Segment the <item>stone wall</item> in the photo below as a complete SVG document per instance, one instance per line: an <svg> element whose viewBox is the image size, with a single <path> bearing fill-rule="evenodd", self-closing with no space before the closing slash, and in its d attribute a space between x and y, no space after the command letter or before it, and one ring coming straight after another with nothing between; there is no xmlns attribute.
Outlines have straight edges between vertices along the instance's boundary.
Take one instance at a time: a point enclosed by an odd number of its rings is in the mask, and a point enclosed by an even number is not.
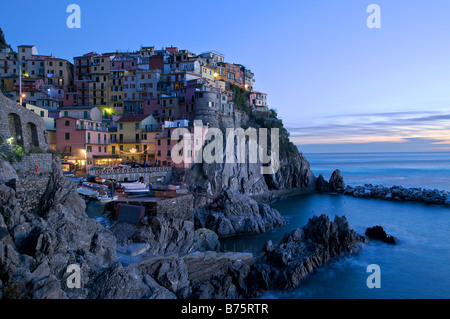
<svg viewBox="0 0 450 319"><path fill-rule="evenodd" d="M194 220L193 211L193 197L190 193L189 195L182 196L159 201L156 204L156 216L160 216L166 218L175 218L187 220L192 221Z"/></svg>
<svg viewBox="0 0 450 319"><path fill-rule="evenodd" d="M0 135L5 139L10 137L14 137L17 143L25 148L26 152L27 151L34 147L39 147L47 151L48 145L46 129L44 120L37 114L29 110L4 96L4 95L0 93Z"/></svg>
<svg viewBox="0 0 450 319"><path fill-rule="evenodd" d="M36 166L38 166L38 174L43 173L47 174L52 172L52 155L48 153L33 153L23 158L19 163L13 165L19 169L19 173L27 174L31 173L36 174Z"/></svg>
<svg viewBox="0 0 450 319"><path fill-rule="evenodd" d="M41 199L45 192L47 188L50 177L49 174L45 174L41 173L43 174L29 175L25 176L25 178L20 178L16 179L15 185L16 193L16 197L19 204L20 212L33 212L40 204Z"/></svg>
<svg viewBox="0 0 450 319"><path fill-rule="evenodd" d="M139 199L121 200L115 202L115 209L117 209L117 204L124 203L131 205L136 205L145 207L145 216L155 216L162 217L168 219L172 218L185 220L192 221L194 220L193 209L193 196L190 194L176 197L165 199L160 199L153 201L140 201Z"/></svg>
<svg viewBox="0 0 450 319"><path fill-rule="evenodd" d="M145 183L155 182L157 178L164 177L166 183L170 182L172 177L172 168L157 167L155 168L148 168L130 169L116 170L94 171L94 170L89 172L90 175L97 176L101 177L105 179L110 179L123 182L124 181L141 181Z"/></svg>

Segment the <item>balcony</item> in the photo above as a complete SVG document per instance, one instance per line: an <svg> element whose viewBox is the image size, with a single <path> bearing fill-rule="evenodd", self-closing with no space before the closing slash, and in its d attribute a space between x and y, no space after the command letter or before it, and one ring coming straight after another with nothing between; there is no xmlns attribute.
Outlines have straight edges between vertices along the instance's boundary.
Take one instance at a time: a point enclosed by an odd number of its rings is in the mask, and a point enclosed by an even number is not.
<svg viewBox="0 0 450 319"><path fill-rule="evenodd" d="M88 140L87 139L86 144L93 145L109 145L112 143L109 141L100 141Z"/></svg>
<svg viewBox="0 0 450 319"><path fill-rule="evenodd" d="M121 144L134 144L147 143L147 140L135 139L118 139L112 143Z"/></svg>
<svg viewBox="0 0 450 319"><path fill-rule="evenodd" d="M108 128L106 127L100 127L89 125L83 125L77 124L76 127L77 130L86 130L95 131L104 132L108 132Z"/></svg>

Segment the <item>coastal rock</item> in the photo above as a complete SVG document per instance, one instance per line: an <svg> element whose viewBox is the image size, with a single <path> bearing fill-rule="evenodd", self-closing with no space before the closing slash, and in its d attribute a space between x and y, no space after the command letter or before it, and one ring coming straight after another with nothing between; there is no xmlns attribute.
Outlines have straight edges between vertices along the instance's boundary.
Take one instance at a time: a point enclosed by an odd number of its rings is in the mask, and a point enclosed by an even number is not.
<svg viewBox="0 0 450 319"><path fill-rule="evenodd" d="M343 192L345 188L345 183L342 175L340 171L341 170L335 170L330 178L329 182L330 190L334 192Z"/></svg>
<svg viewBox="0 0 450 319"><path fill-rule="evenodd" d="M413 201L436 205L443 205L450 206L449 196L447 191L434 189L412 188L405 188L401 186L397 186L387 187L380 185L365 184L364 186L347 186L343 193L350 196L362 198L371 198L388 200L393 201Z"/></svg>
<svg viewBox="0 0 450 319"><path fill-rule="evenodd" d="M150 292L150 287L144 284L141 273L135 267L123 267L119 262L103 273L96 279L92 285L88 286L90 291L89 298L92 299L140 299Z"/></svg>
<svg viewBox="0 0 450 319"><path fill-rule="evenodd" d="M8 183L10 180L14 180L18 178L18 176L15 169L14 168L9 162L5 161L0 161L0 182L4 183Z"/></svg>
<svg viewBox="0 0 450 319"><path fill-rule="evenodd" d="M252 199L229 188L224 188L222 192L212 203L207 206L198 219L203 219L205 227L213 231L221 238L231 237L241 235L248 235L262 233L284 225L286 223L283 217L276 210L265 204L261 204Z"/></svg>
<svg viewBox="0 0 450 319"><path fill-rule="evenodd" d="M267 247L252 267L251 272L247 281L249 285L248 293L251 295L259 295L262 291L270 289L284 290L294 288L308 275L334 257L352 253L358 244L366 242L365 237L359 235L350 229L349 225L345 217L335 217L334 222L330 222L328 216L324 215L319 217L315 216L309 220L308 224L301 229L297 229L288 234L287 233L278 245L266 245Z"/></svg>
<svg viewBox="0 0 450 319"><path fill-rule="evenodd" d="M203 228L202 229L198 229L195 231L192 250L195 251L218 251L220 248L220 242L217 234L209 229Z"/></svg>
<svg viewBox="0 0 450 319"><path fill-rule="evenodd" d="M198 163L193 165L191 169L186 171L182 178L192 193L201 195L195 197L194 206L199 208L211 202L211 198L217 197L225 187L249 196L268 194L273 191L286 190L295 190L302 189L314 192L315 178L306 159L294 146L290 147L288 143L289 139L288 134L281 125L278 162L280 168L273 174L262 174L261 169L263 165L261 162L255 163L239 163L236 153L237 144L234 148L234 157L226 159L226 139L223 148L224 159L222 163ZM250 120L246 114L237 113L231 118L218 115L205 121L210 123L212 127L217 127L225 133L227 129L250 127L256 128L263 127L269 127L275 123L280 126L281 121L277 119L268 120L268 123L260 122L256 123L254 119ZM249 149L249 141L245 140L245 148Z"/></svg>
<svg viewBox="0 0 450 319"><path fill-rule="evenodd" d="M0 223L2 227L2 239L0 243L0 279L4 284L2 288L4 297L13 298L73 298L86 297L86 290L74 290L68 289L65 283L67 278L66 269L71 264L79 264L83 270L83 281L89 281L90 277L95 278L97 272L114 264L116 259L116 241L113 235L102 227L96 220L88 218L84 211L84 203L80 198L75 188L62 174L60 167L56 162L48 176L42 176L46 186L42 193L42 198L36 199L43 204L37 209L32 211L20 211L20 204L15 190L4 184L0 184ZM53 181L47 184L47 179Z"/></svg>
<svg viewBox="0 0 450 319"><path fill-rule="evenodd" d="M111 230L115 236L119 244L126 245L129 243L148 243L150 246L149 252L153 254L166 254L172 252L178 252L183 253L191 251L193 249L195 233L194 227L194 223L190 221L179 219L166 219L161 217L151 216L146 219L146 225L133 225L126 223L119 223L112 227Z"/></svg>
<svg viewBox="0 0 450 319"><path fill-rule="evenodd" d="M316 180L315 188L317 192L321 193L325 193L330 192L330 188L331 189L329 184L324 178L322 175L319 175L319 176Z"/></svg>
<svg viewBox="0 0 450 319"><path fill-rule="evenodd" d="M375 226L366 230L365 235L372 239L380 240L381 241L385 243L394 244L396 244L396 239L392 236L387 234L381 226Z"/></svg>

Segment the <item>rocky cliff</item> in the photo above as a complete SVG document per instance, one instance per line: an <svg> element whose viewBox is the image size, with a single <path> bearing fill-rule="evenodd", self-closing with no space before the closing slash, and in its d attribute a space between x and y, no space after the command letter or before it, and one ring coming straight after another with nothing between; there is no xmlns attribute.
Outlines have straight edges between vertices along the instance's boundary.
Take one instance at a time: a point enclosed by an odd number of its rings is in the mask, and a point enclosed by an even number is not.
<svg viewBox="0 0 450 319"><path fill-rule="evenodd" d="M194 193L206 194L212 197L218 196L225 187L250 196L267 194L273 191L286 190L299 190L314 191L315 179L308 161L289 140L289 134L284 128L281 121L277 118L249 118L246 114L236 113L231 117L227 116L215 115L213 119L208 120L211 127L219 128L225 136L226 129L249 128L257 129L264 128L268 129L268 150L275 152L271 147L270 129L275 128L279 130L278 153L275 157L279 159L279 169L273 174L262 174L261 169L263 165L258 157L258 163L252 163L248 160L249 140L245 141L246 153L246 163L238 163L236 145L234 147L233 163L229 163L230 159L226 157L226 150L227 144L225 138L223 145L223 163L201 163L195 164L183 174L183 180ZM200 207L208 202L207 198L201 196L196 198L196 206Z"/></svg>

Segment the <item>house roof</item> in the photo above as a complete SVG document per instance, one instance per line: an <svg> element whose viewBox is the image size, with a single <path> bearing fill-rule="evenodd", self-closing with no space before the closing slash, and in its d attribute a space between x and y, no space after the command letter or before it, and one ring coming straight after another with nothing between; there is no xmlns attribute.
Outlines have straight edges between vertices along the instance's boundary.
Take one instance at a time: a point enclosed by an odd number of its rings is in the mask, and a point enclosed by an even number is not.
<svg viewBox="0 0 450 319"><path fill-rule="evenodd" d="M94 108L96 106L68 106L61 108L61 110L90 110Z"/></svg>
<svg viewBox="0 0 450 319"><path fill-rule="evenodd" d="M123 115L117 122L117 123L130 122L140 122L152 115L146 114L148 115L142 114L137 115L129 114L127 115Z"/></svg>

